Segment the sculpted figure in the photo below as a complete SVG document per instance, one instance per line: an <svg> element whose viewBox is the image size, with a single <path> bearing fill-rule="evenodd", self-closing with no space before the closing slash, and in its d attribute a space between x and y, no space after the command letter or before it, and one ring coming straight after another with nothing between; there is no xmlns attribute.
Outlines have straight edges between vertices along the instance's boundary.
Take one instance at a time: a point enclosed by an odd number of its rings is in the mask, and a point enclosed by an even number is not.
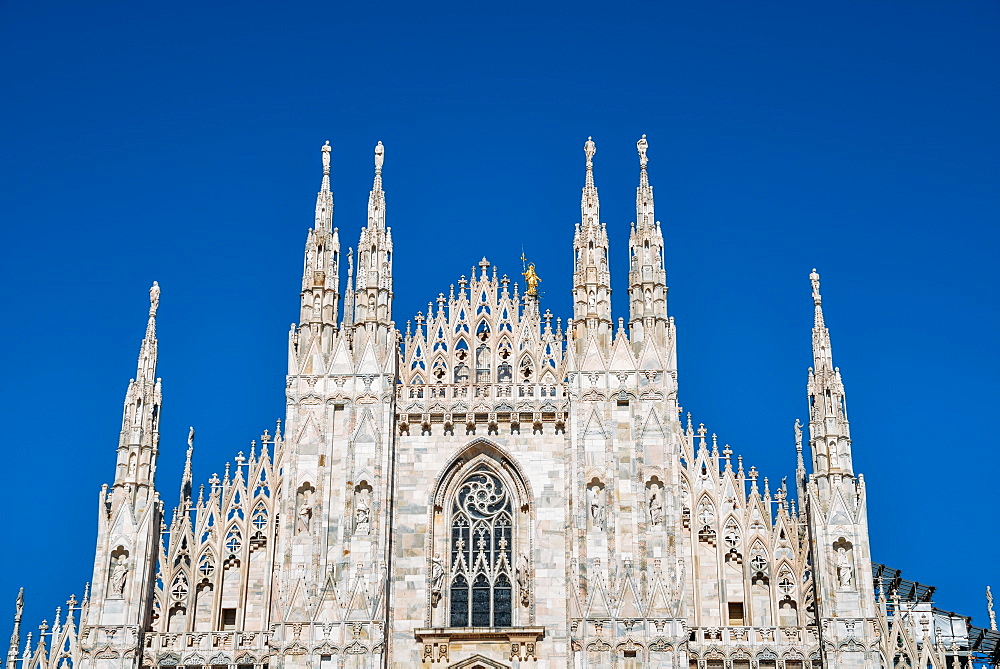
<svg viewBox="0 0 1000 669"><path fill-rule="evenodd" d="M648 149L648 142L646 138L646 135L642 135L641 139L637 143L637 148L640 159L640 166L645 167L648 161L646 153Z"/></svg>
<svg viewBox="0 0 1000 669"><path fill-rule="evenodd" d="M432 558L430 577L429 581L432 598L432 605L435 607L441 596L441 588L445 573L444 565L439 553L435 553L433 560Z"/></svg>
<svg viewBox="0 0 1000 669"><path fill-rule="evenodd" d="M360 490L356 495L356 509L355 513L356 525L356 532L360 534L368 534L370 530L370 505L368 499L368 494L367 490Z"/></svg>
<svg viewBox="0 0 1000 669"><path fill-rule="evenodd" d="M149 292L151 306L149 312L150 316L155 315L158 308L160 293L160 289L157 281L154 281Z"/></svg>
<svg viewBox="0 0 1000 669"><path fill-rule="evenodd" d="M310 529L310 524L312 513L312 508L309 499L308 491L303 495L303 501L298 512L300 520L302 524L302 530L308 532Z"/></svg>
<svg viewBox="0 0 1000 669"><path fill-rule="evenodd" d="M527 289L526 294L530 296L537 296L537 286L541 281L540 277L537 275L534 263L529 263L527 269L522 274L525 278Z"/></svg>
<svg viewBox="0 0 1000 669"><path fill-rule="evenodd" d="M124 596L124 592L127 579L128 569L125 556L119 556L113 568L110 578L110 588L112 593L119 596Z"/></svg>
<svg viewBox="0 0 1000 669"><path fill-rule="evenodd" d="M851 586L853 578L853 568L850 563L849 556L846 549L843 546L837 549L837 559L838 575L841 586L846 588Z"/></svg>
<svg viewBox="0 0 1000 669"><path fill-rule="evenodd" d="M604 504L601 486L595 485L589 489L591 520L595 529L604 529Z"/></svg>
<svg viewBox="0 0 1000 669"><path fill-rule="evenodd" d="M520 594L520 598L523 605L526 606L530 603L528 580L528 560L525 554L522 553L518 559L516 571L516 580Z"/></svg>
<svg viewBox="0 0 1000 669"><path fill-rule="evenodd" d="M659 486L653 486L650 494L649 503L649 512L651 525L658 526L662 523L663 511L659 493Z"/></svg>

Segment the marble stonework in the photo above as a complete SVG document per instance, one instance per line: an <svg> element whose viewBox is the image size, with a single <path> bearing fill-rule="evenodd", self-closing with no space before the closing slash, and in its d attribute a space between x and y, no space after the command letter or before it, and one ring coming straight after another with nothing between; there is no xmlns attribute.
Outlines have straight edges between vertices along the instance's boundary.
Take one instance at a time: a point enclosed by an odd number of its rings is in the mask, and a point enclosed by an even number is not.
<svg viewBox="0 0 1000 669"><path fill-rule="evenodd" d="M485 258L400 330L393 319L393 245L383 188L384 147L378 143L367 219L355 248L344 252L333 219L329 143L322 148L323 177L305 247L299 321L288 333L287 417L196 491L191 477L192 429L178 506L168 513L154 485L159 440L160 380L156 378L158 286L154 283L136 377L128 385L113 484L103 489L92 587L47 634L48 645L20 647L20 599L7 669L59 668L69 658L81 669L193 666L332 669L369 667L572 668L594 667L729 668L879 667L902 652L919 666L944 667L944 654L918 625L896 626L873 582L863 477L854 471L843 381L833 362L817 272L812 273L814 363L808 374L809 423L793 427L799 455L793 489L771 483L678 406L676 330L668 311L663 239L649 178L646 136L637 143L640 172L628 252L629 320L611 321L611 259L594 176L595 142L587 139L580 223L574 229L573 315L564 322L539 306L535 265L524 267L525 291Z"/></svg>

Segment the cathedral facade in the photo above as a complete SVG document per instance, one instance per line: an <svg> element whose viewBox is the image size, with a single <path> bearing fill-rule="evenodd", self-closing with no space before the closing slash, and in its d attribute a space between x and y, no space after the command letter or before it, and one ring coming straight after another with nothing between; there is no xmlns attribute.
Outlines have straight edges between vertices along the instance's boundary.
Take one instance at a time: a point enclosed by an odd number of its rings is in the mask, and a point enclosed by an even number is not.
<svg viewBox="0 0 1000 669"><path fill-rule="evenodd" d="M329 143L322 148L323 177L305 247L299 322L288 332L287 416L218 476L197 487L191 473L192 434L178 500L155 487L162 395L156 372L158 286L154 284L136 376L128 385L113 482L102 489L93 579L87 594L33 642L21 639L20 598L7 669L136 669L140 667L334 669L363 667L773 669L971 666L971 633L946 625L927 603L881 581L870 554L864 477L853 468L844 384L833 359L817 273L811 273L813 367L808 370L808 424L793 426L798 457L792 489L773 484L679 409L675 324L668 311L664 242L647 173L646 137L638 142L639 181L628 252L629 318L612 321L608 237L594 180L595 144L588 139L580 221L574 232L573 315L565 321L539 308L535 267L525 267L521 286L484 259L401 332L393 320L393 245L382 182L384 147L378 143L367 219L355 248L344 249L333 221Z"/></svg>

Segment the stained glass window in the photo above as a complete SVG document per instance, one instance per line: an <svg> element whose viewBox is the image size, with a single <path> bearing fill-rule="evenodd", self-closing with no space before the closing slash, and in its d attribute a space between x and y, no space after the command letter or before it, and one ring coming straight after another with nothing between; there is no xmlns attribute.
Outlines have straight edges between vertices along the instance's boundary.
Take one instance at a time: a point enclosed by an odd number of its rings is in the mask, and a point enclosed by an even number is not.
<svg viewBox="0 0 1000 669"><path fill-rule="evenodd" d="M512 625L512 601L513 507L511 497L501 479L484 466L470 475L460 485L453 501L451 528L450 627L508 627Z"/></svg>

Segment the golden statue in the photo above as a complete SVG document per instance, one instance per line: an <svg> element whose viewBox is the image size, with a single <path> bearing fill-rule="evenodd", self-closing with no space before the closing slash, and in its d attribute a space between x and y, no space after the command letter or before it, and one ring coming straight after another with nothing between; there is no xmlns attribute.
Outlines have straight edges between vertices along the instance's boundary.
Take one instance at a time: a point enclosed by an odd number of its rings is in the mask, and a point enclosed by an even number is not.
<svg viewBox="0 0 1000 669"><path fill-rule="evenodd" d="M527 286L526 295L534 297L537 296L537 285L542 281L536 272L534 263L529 263L526 270L522 274L525 278Z"/></svg>

